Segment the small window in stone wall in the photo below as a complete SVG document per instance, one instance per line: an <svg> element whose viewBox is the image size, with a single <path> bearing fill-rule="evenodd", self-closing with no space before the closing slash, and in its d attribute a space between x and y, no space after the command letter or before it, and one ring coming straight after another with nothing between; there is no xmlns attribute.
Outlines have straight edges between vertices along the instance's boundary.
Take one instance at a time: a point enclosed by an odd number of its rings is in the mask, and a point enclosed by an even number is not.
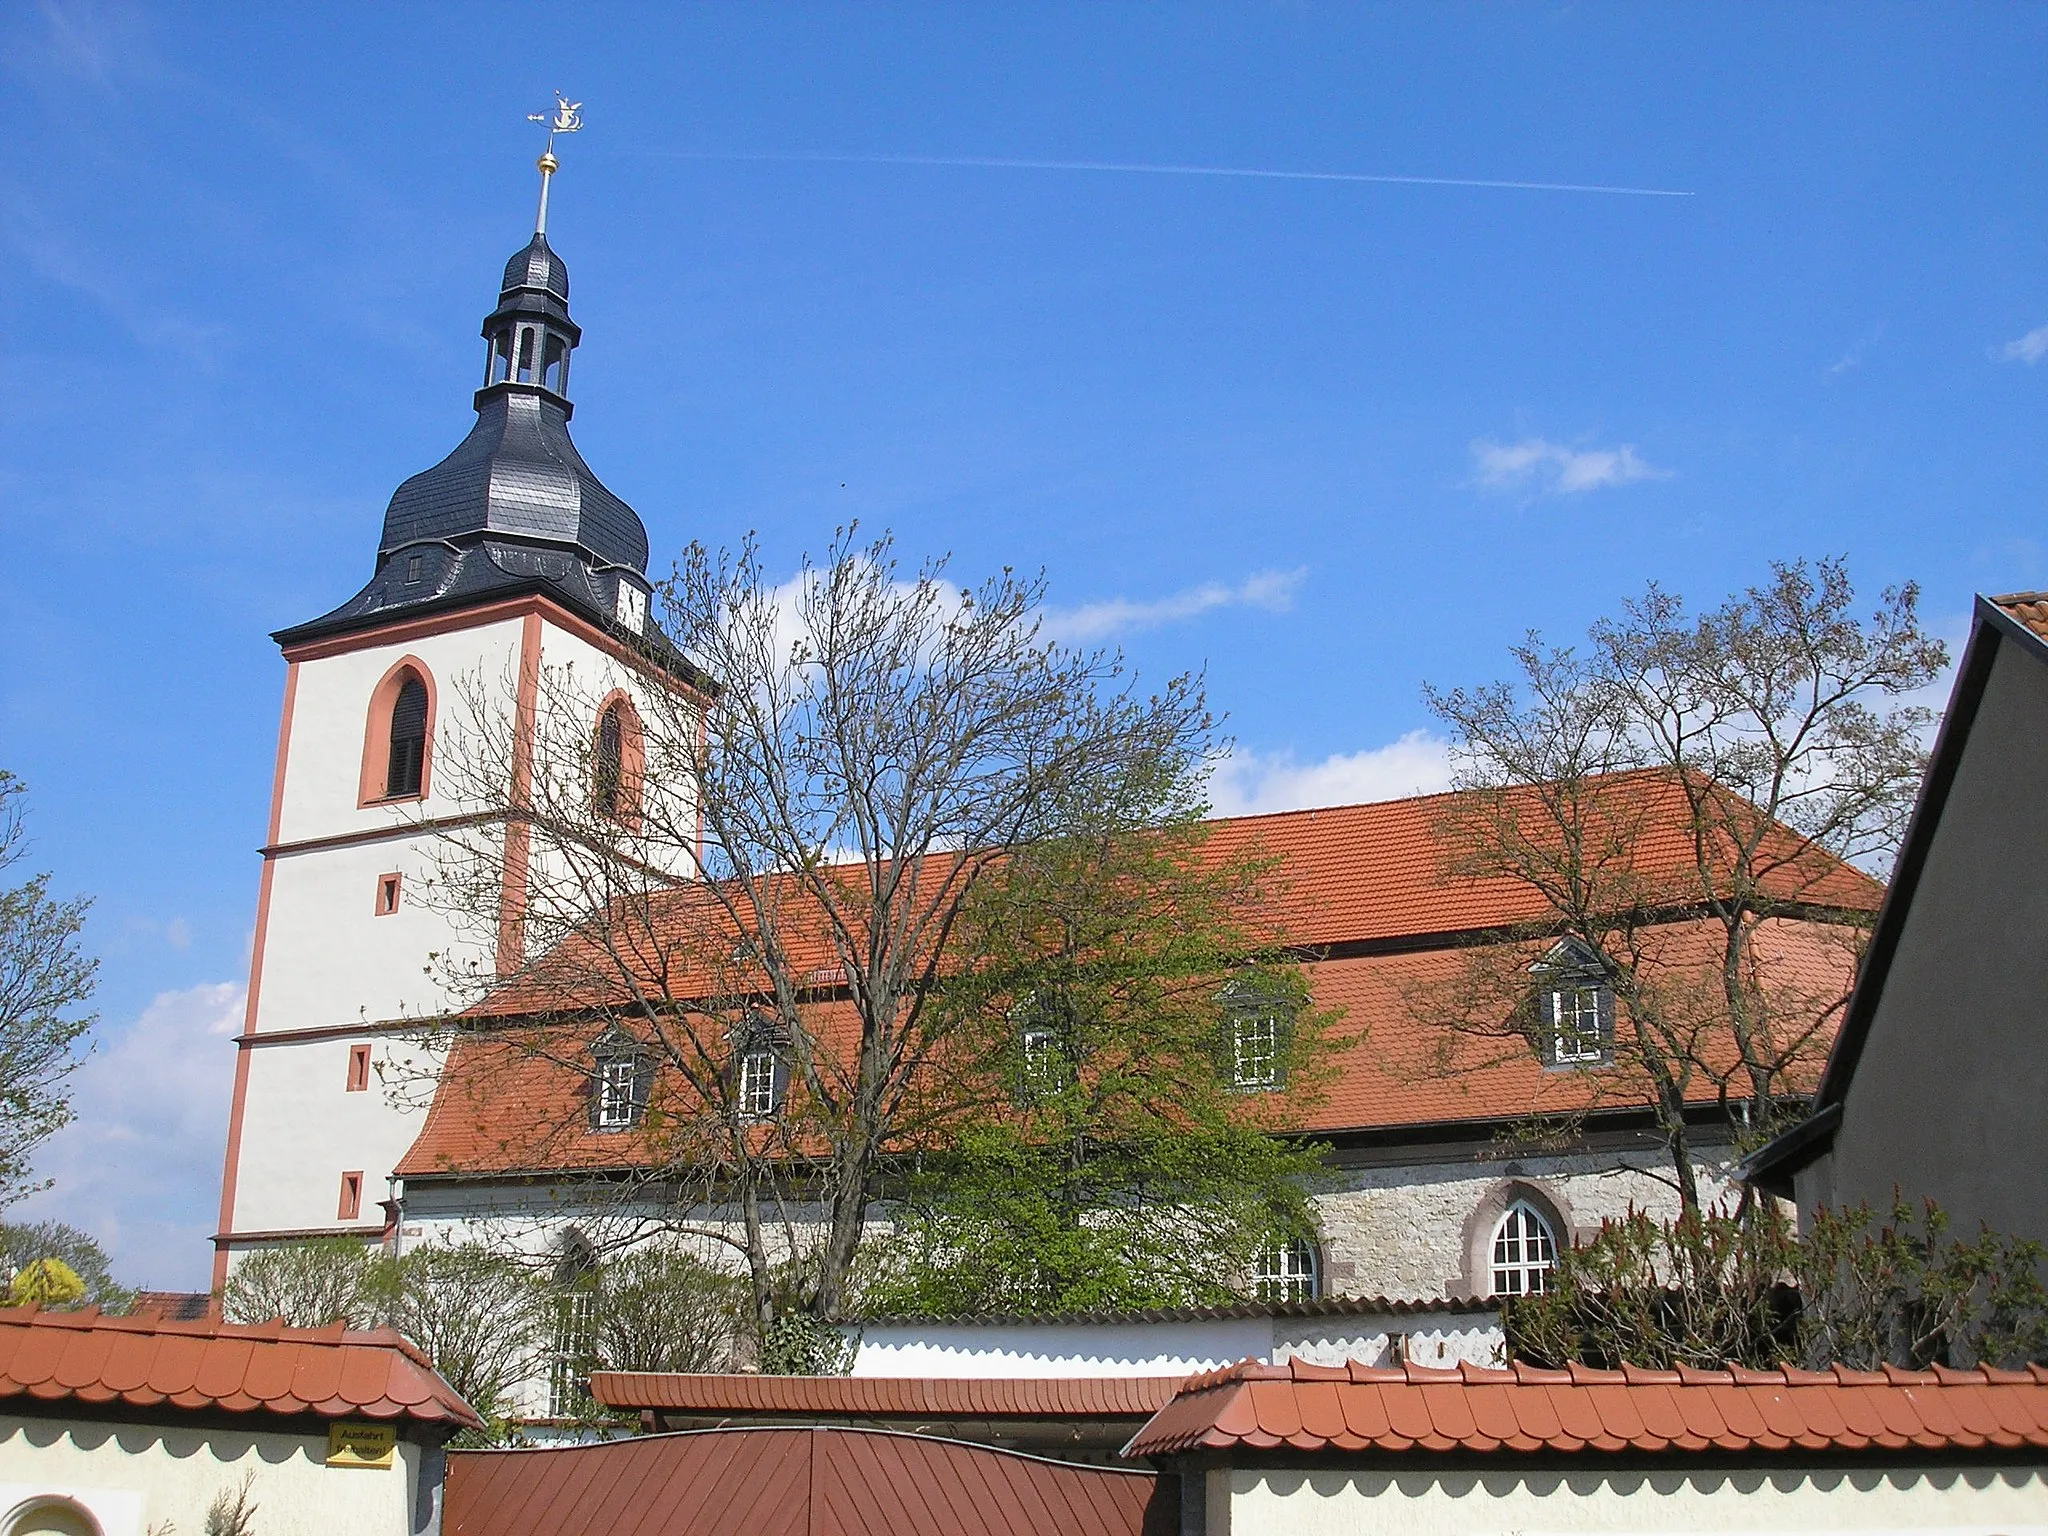
<svg viewBox="0 0 2048 1536"><path fill-rule="evenodd" d="M371 1072L371 1046L367 1044L356 1044L350 1046L345 1090L352 1093L367 1091Z"/></svg>
<svg viewBox="0 0 2048 1536"><path fill-rule="evenodd" d="M359 1170L344 1172L341 1176L340 1196L338 1204L338 1220L355 1220L360 1216L363 1178L363 1172Z"/></svg>

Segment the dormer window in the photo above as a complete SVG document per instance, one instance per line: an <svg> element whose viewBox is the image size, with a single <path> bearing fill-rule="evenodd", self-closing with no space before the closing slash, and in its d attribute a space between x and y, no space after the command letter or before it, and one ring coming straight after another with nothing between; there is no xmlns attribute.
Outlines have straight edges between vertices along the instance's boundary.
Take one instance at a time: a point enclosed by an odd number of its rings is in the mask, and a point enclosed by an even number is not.
<svg viewBox="0 0 2048 1536"><path fill-rule="evenodd" d="M589 1085L591 1129L601 1133L616 1133L634 1129L644 1121L651 1090L654 1064L651 1057L629 1036L615 1030L601 1039L594 1048L595 1063Z"/></svg>
<svg viewBox="0 0 2048 1536"><path fill-rule="evenodd" d="M759 1122L774 1119L783 1109L788 1089L789 1073L785 1040L780 1030L766 1017L752 1019L736 1041L729 1079L734 1117L741 1122Z"/></svg>
<svg viewBox="0 0 2048 1536"><path fill-rule="evenodd" d="M384 792L386 798L417 797L421 791L429 697L424 683L417 674L407 673L400 687L392 708L389 741L389 752Z"/></svg>
<svg viewBox="0 0 2048 1536"><path fill-rule="evenodd" d="M415 553L408 556L407 560L405 580L408 585L418 584L422 577L423 569L423 555Z"/></svg>
<svg viewBox="0 0 2048 1536"><path fill-rule="evenodd" d="M1225 1015L1224 1064L1231 1087L1241 1092L1269 1092L1284 1089L1294 1021L1293 1001L1268 987L1252 982L1233 982L1224 992Z"/></svg>
<svg viewBox="0 0 2048 1536"><path fill-rule="evenodd" d="M1603 961L1596 951L1579 940L1562 940L1530 969L1535 979L1536 1043L1546 1065L1557 1068L1582 1068L1612 1064L1614 1035L1614 996Z"/></svg>

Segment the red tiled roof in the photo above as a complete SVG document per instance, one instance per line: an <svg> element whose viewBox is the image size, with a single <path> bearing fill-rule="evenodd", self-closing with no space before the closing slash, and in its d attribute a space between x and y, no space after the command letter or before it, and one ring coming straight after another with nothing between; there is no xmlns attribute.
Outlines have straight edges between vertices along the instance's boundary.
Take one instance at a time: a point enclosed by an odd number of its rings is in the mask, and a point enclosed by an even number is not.
<svg viewBox="0 0 2048 1536"><path fill-rule="evenodd" d="M952 1441L880 1431L837 1428L705 1430L546 1450L456 1452L450 1455L442 1528L444 1536L662 1536L706 1530L729 1536L1026 1536L1169 1536L1178 1530L1177 1482L1148 1472L1077 1466Z"/></svg>
<svg viewBox="0 0 2048 1536"><path fill-rule="evenodd" d="M2048 640L2048 592L2024 592L1989 598L1995 606L2043 640Z"/></svg>
<svg viewBox="0 0 2048 1536"><path fill-rule="evenodd" d="M1519 1038L1447 1037L1445 1031L1413 1016L1411 990L1454 977L1465 952L1442 948L1321 961L1305 967L1316 1007L1343 1011L1337 1027L1351 1042L1332 1054L1330 1078L1315 1103L1281 1104L1279 1122L1288 1129L1325 1133L1459 1122L1490 1122L1642 1104L1640 1081L1627 1069L1552 1071ZM452 1049L424 1125L395 1172L406 1178L640 1166L660 1155L660 1149L642 1136L589 1129L584 1076L559 1062L574 1050L540 1049L524 1038L467 1037ZM1845 997L1853 980L1853 953L1816 924L1776 921L1765 925L1757 944L1787 991L1833 1002ZM1663 942L1673 952L1697 948L1703 960L1719 940L1708 922L1670 925ZM1804 1091L1817 1079L1833 1030L1822 1029L1806 1059L1787 1072L1788 1085ZM835 1019L852 1028L849 1004L819 1003L813 1017L828 1039ZM1718 1094L1714 1078L1701 1072L1692 1081L1692 1099L1710 1105ZM1723 1068L1734 1065L1732 1042L1724 1042Z"/></svg>
<svg viewBox="0 0 2048 1536"><path fill-rule="evenodd" d="M613 1408L749 1414L795 1414L868 1419L898 1417L1127 1417L1153 1414L1174 1396L1184 1380L1183 1376L1015 1379L835 1377L597 1372L591 1376L590 1393L598 1402Z"/></svg>
<svg viewBox="0 0 2048 1536"><path fill-rule="evenodd" d="M1625 1071L1547 1071L1534 1053L1497 1040L1455 1040L1414 1018L1410 991L1452 978L1465 952L1447 941L1430 948L1335 956L1306 968L1317 1007L1343 1010L1339 1031L1359 1037L1330 1064L1336 1069L1320 1102L1285 1111L1285 1128L1308 1131L1378 1130L1445 1122L1488 1122L1642 1104L1645 1092ZM1441 822L1452 797L1437 795L1399 801L1212 821L1208 846L1219 858L1255 846L1279 860L1273 921L1291 944L1315 948L1496 929L1541 917L1542 903L1520 882L1466 879L1447 874ZM527 1173L646 1165L657 1155L639 1136L589 1130L584 1076L560 1063L576 1050L536 1049L532 1039L469 1037L455 1043L424 1126L395 1171L402 1176ZM1786 920L1765 924L1757 944L1776 980L1823 1008L1839 1004L1853 981L1853 953L1816 924ZM1634 774L1616 780L1643 795L1657 829L1639 843L1638 864L1668 881L1678 901L1690 855L1683 796L1663 775ZM1805 900L1858 910L1876 909L1883 887L1850 866L1825 859L1799 879ZM1658 940L1667 955L1711 963L1719 937L1710 922L1669 924ZM820 1039L854 1038L857 1028L850 1004L822 1000L810 1006ZM1788 1072L1789 1087L1805 1090L1817 1079L1833 1027L1812 1041L1811 1059ZM1716 1101L1717 1084L1697 1073L1691 1091L1701 1104ZM518 1002L508 993L489 1005L500 1011Z"/></svg>
<svg viewBox="0 0 2048 1536"><path fill-rule="evenodd" d="M1138 1433L1125 1454L1152 1457L1199 1450L1394 1451L1767 1451L1831 1452L1868 1450L1964 1451L2048 1447L2048 1368L2035 1366L2024 1372L1974 1371L1769 1371L1541 1370L1519 1365L1510 1370L1326 1367L1295 1361L1283 1366L1246 1363L1196 1377Z"/></svg>
<svg viewBox="0 0 2048 1536"><path fill-rule="evenodd" d="M278 1322L258 1325L168 1320L157 1313L107 1318L91 1307L77 1312L51 1312L32 1307L0 1309L0 1403L23 1397L43 1402L119 1403L132 1407L404 1420L479 1428L483 1420L444 1381L420 1352L392 1330L290 1329Z"/></svg>

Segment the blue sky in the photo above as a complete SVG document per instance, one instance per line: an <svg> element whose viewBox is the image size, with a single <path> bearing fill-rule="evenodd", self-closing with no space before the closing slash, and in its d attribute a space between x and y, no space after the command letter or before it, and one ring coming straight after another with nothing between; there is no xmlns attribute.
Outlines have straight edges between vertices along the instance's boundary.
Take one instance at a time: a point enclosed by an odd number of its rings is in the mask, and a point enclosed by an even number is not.
<svg viewBox="0 0 2048 1536"><path fill-rule="evenodd" d="M1569 637L1651 578L1706 601L1759 576L1769 558L1845 552L1864 586L1918 579L1937 623L1958 634L1972 593L2048 586L2048 9L2033 7L1260 6L123 7L0 0L0 61L10 102L0 239L9 284L0 341L0 761L31 781L38 862L98 900L89 939L104 961L100 1053L80 1081L85 1118L44 1159L60 1186L28 1209L98 1230L135 1280L203 1284L283 672L268 631L322 613L361 584L389 491L461 438L498 269L530 228L536 112L558 87L584 102L587 130L564 143L551 230L575 277L577 440L598 473L642 512L658 555L755 530L784 565L852 517L921 553L952 550L962 572L1045 567L1067 630L1121 643L1149 675L1203 665L1240 746L1217 791L1233 809L1384 796L1441 782L1420 685L1488 679L1527 627ZM905 156L1623 185L1689 197L901 162Z"/></svg>

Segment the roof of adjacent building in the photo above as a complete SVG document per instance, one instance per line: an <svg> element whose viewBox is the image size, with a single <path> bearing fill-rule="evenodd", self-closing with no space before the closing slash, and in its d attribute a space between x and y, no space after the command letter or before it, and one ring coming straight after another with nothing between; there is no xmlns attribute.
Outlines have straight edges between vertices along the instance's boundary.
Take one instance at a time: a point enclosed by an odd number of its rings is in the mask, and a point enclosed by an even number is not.
<svg viewBox="0 0 2048 1536"><path fill-rule="evenodd" d="M1542 901L1519 882L1449 874L1442 825L1449 797L1438 795L1391 802L1211 822L1209 845L1220 857L1253 845L1279 861L1274 927L1314 955L1306 971L1317 1007L1344 1011L1337 1029L1351 1040L1332 1058L1330 1080L1313 1094L1295 1093L1277 1118L1288 1131L1385 1134L1417 1127L1488 1126L1535 1116L1639 1111L1643 1089L1626 1069L1551 1070L1520 1040L1460 1035L1415 1016L1414 996L1458 976L1469 938L1541 919ZM540 1048L517 1032L466 1037L455 1045L421 1132L396 1169L404 1177L493 1176L644 1166L661 1153L638 1135L594 1131L588 1124L585 1078L561 1064L574 1046ZM1854 950L1818 923L1775 919L1759 929L1756 948L1790 992L1839 1003L1853 979ZM1688 858L1680 793L1659 775L1635 775L1661 830L1644 840L1639 860L1677 884ZM1831 860L1801 880L1809 902L1866 912L1879 904L1883 887L1850 866ZM1719 955L1720 931L1709 919L1666 923L1648 942L1673 958L1695 949L1703 965ZM850 1004L825 996L813 1005L821 1035L858 1027ZM1786 1077L1795 1089L1810 1090L1828 1042L1825 1029ZM548 994L514 987L486 1004L493 1013L544 1008ZM838 974L821 940L816 974L826 994ZM1702 1071L1691 1085L1702 1107L1717 1099L1714 1077Z"/></svg>
<svg viewBox="0 0 2048 1536"><path fill-rule="evenodd" d="M833 1427L702 1430L547 1450L465 1451L450 1454L442 1526L443 1536L521 1536L541 1530L556 1536L661 1536L684 1531L717 1531L723 1536L1007 1536L1169 1536L1178 1529L1177 1483L1149 1472L1077 1466L948 1440L890 1432Z"/></svg>
<svg viewBox="0 0 2048 1536"><path fill-rule="evenodd" d="M482 1426L481 1418L447 1383L418 1349L391 1330L292 1329L278 1322L256 1325L171 1320L155 1313L110 1318L90 1307L76 1312L52 1312L30 1307L0 1309L0 1404L28 1399L48 1406L62 1403L296 1417L391 1419L455 1429Z"/></svg>
<svg viewBox="0 0 2048 1536"><path fill-rule="evenodd" d="M591 1376L590 1395L609 1408L704 1413L807 1415L869 1419L892 1418L1128 1417L1152 1415L1175 1395L1184 1377L956 1378L829 1377L603 1372Z"/></svg>
<svg viewBox="0 0 2048 1536"><path fill-rule="evenodd" d="M1800 1452L2048 1450L2048 1368L1861 1372L1839 1367L1824 1371L1534 1369L1322 1367L1297 1361L1281 1366L1247 1363L1194 1377L1135 1437L1125 1454L1152 1457L1210 1451L1560 1452L1575 1455L1626 1452Z"/></svg>
<svg viewBox="0 0 2048 1536"><path fill-rule="evenodd" d="M1858 977L1814 1092L1810 1115L1752 1153L1738 1168L1738 1176L1766 1190L1791 1198L1794 1175L1830 1150L1839 1127L1842 1108L1870 1032L1919 883L1988 684L1996 653L2008 642L2038 663L2048 664L2048 592L2024 592L1976 599L1973 622L1890 884L1872 929Z"/></svg>

